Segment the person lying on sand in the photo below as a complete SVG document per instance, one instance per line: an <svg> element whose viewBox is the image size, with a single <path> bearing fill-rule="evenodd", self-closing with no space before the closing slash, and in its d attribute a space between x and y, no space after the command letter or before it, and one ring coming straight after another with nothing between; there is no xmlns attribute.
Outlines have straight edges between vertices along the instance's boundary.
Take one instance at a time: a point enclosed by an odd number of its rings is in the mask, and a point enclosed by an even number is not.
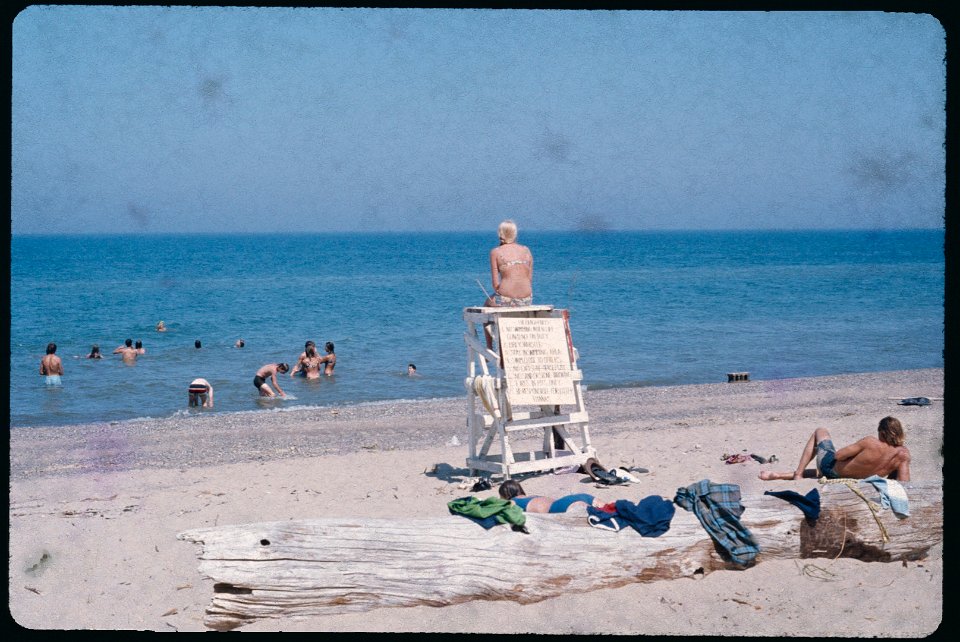
<svg viewBox="0 0 960 642"><path fill-rule="evenodd" d="M519 482L508 480L502 483L498 491L500 498L511 500L525 512L536 513L565 513L572 507L576 510L584 510L591 505L600 509L604 504L591 495L582 493L569 495L559 498L553 498L542 496L527 496Z"/></svg>
<svg viewBox="0 0 960 642"><path fill-rule="evenodd" d="M909 464L911 457L908 449L904 446L905 434L899 419L888 416L880 421L878 427L878 437L866 437L849 446L836 450L829 432L824 428L816 429L804 448L796 472L761 471L759 478L763 480L795 480L815 476L805 468L815 455L817 462L816 477L824 476L829 479L844 478L862 479L874 475L896 479L903 482L910 481Z"/></svg>

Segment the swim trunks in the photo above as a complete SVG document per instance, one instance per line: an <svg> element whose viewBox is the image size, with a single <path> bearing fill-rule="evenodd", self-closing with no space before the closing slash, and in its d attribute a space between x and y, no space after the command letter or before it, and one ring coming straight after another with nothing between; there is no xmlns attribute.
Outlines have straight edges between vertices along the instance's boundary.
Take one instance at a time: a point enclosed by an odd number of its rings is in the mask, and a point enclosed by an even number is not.
<svg viewBox="0 0 960 642"><path fill-rule="evenodd" d="M207 391L207 387L199 384L191 384L188 389L188 392L192 394L206 394L208 390Z"/></svg>
<svg viewBox="0 0 960 642"><path fill-rule="evenodd" d="M45 381L46 385L51 386L57 386L62 385L61 375L45 375Z"/></svg>
<svg viewBox="0 0 960 642"><path fill-rule="evenodd" d="M839 477L834 470L836 462L836 449L831 439L823 439L817 445L817 467L820 475L831 479L835 479Z"/></svg>
<svg viewBox="0 0 960 642"><path fill-rule="evenodd" d="M258 375L256 375L253 380L253 384L258 390L265 384L266 380L262 377Z"/></svg>
<svg viewBox="0 0 960 642"><path fill-rule="evenodd" d="M592 495L582 493L564 496L554 501L549 510L549 513L563 513L567 511L571 505L577 502L583 502L590 506L592 505L594 498Z"/></svg>
<svg viewBox="0 0 960 642"><path fill-rule="evenodd" d="M532 304L532 295L527 297L517 298L509 297L498 294L494 295L494 302L497 307L513 307L528 306Z"/></svg>

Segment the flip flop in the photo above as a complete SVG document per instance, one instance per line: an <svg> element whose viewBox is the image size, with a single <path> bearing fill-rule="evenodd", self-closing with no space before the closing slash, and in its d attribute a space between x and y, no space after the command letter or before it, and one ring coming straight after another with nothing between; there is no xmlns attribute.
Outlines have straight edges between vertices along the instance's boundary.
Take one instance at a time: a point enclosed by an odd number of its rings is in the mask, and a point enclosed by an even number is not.
<svg viewBox="0 0 960 642"><path fill-rule="evenodd" d="M626 469L620 468L615 468L611 471L617 478L626 482L633 483L639 483L639 479L629 473Z"/></svg>
<svg viewBox="0 0 960 642"><path fill-rule="evenodd" d="M751 454L750 457L755 460L761 464L765 464L769 461L768 459L761 456L755 454Z"/></svg>
<svg viewBox="0 0 960 642"><path fill-rule="evenodd" d="M602 471L594 470L595 478L598 481L603 484L610 485L620 484L625 483L625 480L619 477L614 473L610 471Z"/></svg>
<svg viewBox="0 0 960 642"><path fill-rule="evenodd" d="M901 400L897 405L909 405L924 406L930 404L930 399L925 397L914 397L912 398L906 398Z"/></svg>

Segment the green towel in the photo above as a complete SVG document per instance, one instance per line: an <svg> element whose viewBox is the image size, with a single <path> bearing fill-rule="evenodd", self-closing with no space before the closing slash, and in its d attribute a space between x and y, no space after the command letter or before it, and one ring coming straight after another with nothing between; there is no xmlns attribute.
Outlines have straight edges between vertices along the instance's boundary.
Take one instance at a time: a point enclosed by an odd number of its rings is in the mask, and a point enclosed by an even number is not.
<svg viewBox="0 0 960 642"><path fill-rule="evenodd" d="M506 523L517 526L523 526L526 519L524 512L515 504L511 501L493 497L479 500L475 497L471 496L456 499L448 503L448 508L451 513L459 514L479 519L493 517L500 524Z"/></svg>

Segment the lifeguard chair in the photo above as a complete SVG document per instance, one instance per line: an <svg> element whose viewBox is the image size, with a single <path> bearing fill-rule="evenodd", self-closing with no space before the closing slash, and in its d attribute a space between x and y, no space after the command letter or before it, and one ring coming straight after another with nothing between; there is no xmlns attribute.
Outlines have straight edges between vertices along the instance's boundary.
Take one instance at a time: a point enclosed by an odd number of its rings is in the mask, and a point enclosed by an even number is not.
<svg viewBox="0 0 960 642"><path fill-rule="evenodd" d="M469 307L464 309L463 316L467 326L464 336L468 354L468 372L465 382L468 402L469 454L466 462L472 476L477 471L488 471L509 479L514 474L543 471L582 464L595 455L589 439L588 420L581 388L582 373L577 366L577 353L572 343L567 310L557 310L548 304L518 307ZM543 433L542 450L515 452L512 438L520 439L520 432L539 430ZM492 335L493 349L487 348L485 331ZM499 448L499 454L489 453L495 442Z"/></svg>

